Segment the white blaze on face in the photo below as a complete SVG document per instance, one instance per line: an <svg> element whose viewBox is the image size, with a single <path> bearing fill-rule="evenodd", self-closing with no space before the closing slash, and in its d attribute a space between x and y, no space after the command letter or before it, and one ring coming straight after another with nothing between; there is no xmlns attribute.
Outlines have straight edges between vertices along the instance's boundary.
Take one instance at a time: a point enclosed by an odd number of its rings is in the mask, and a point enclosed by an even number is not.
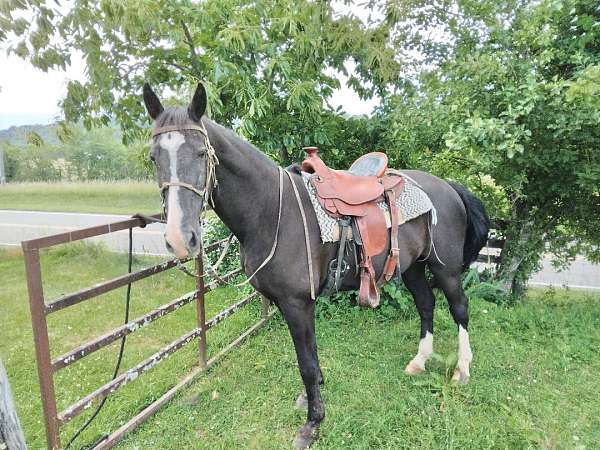
<svg viewBox="0 0 600 450"><path fill-rule="evenodd" d="M166 240L171 246L175 254L178 258L184 258L188 256L187 246L182 231L183 212L179 200L180 186L170 186L168 190L167 205L167 222L165 236ZM178 151L185 141L183 134L178 132L169 132L161 135L159 143L162 149L168 152L170 173L170 182L178 182Z"/></svg>
<svg viewBox="0 0 600 450"><path fill-rule="evenodd" d="M470 376L469 372L469 368L472 357L472 353L469 340L469 336L467 330L460 325L459 324L458 342L459 340L458 353L458 363L457 365L459 370L463 376L468 378Z"/></svg>
<svg viewBox="0 0 600 450"><path fill-rule="evenodd" d="M433 353L433 334L427 331L425 337L420 340L417 354L410 363L415 365L421 369L424 369L426 361L430 358Z"/></svg>

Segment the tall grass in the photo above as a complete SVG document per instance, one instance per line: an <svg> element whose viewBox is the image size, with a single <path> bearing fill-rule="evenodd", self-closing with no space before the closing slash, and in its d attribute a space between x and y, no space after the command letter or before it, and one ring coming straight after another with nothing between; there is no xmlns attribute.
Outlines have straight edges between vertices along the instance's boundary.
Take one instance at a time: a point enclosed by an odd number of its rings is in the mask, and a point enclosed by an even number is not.
<svg viewBox="0 0 600 450"><path fill-rule="evenodd" d="M392 293L399 301L376 310L363 310L344 300L326 302L319 309L317 336L325 384L322 389L327 413L316 449L371 449L423 448L470 449L501 448L598 448L600 443L600 358L600 294L556 290L532 292L523 302L511 308L482 300L473 293L470 303L470 333L474 356L470 384L456 388L449 380L456 360L457 330L440 295L435 312L434 355L424 376L407 378L402 370L418 349L419 319L415 310L400 293ZM302 387L291 340L286 325L278 315L265 328L173 400L119 446L128 449L177 449L290 448L291 438L306 416L292 407ZM0 354L5 361L30 449L45 446L22 257L18 251L0 251L0 270L3 288L0 292ZM172 385L196 362L196 346L192 343L120 391L83 436L79 446L118 426ZM43 252L43 269L48 299L125 272L126 256L80 245ZM51 338L54 357L121 322L123 311L123 289L50 316ZM115 345L95 353L60 373L56 380L60 409L108 380L118 351ZM129 337L123 367L130 367L193 326L195 309L190 305ZM194 280L176 271L169 271L133 285L132 318L176 296L193 289ZM208 333L211 353L258 317L258 305L253 305ZM240 294L229 288L212 293L207 301L209 317ZM85 417L87 412L65 431L66 438ZM136 258L135 267L147 265L152 260Z"/></svg>
<svg viewBox="0 0 600 450"><path fill-rule="evenodd" d="M120 181L66 182L44 182L12 183L0 186L0 209L98 213L131 214L136 212L145 213L153 213L160 210L160 200L158 187L152 182L119 180Z"/></svg>

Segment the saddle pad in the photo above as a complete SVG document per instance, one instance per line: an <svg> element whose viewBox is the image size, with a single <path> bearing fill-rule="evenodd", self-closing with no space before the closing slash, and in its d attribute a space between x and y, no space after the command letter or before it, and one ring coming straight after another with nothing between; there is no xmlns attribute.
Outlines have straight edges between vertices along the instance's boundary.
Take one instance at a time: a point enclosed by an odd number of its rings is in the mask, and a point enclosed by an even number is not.
<svg viewBox="0 0 600 450"><path fill-rule="evenodd" d="M405 185L403 190L396 200L398 211L398 222L400 225L432 210L432 225L435 225L436 220L435 208L427 194L418 186L416 182L403 174L405 181ZM315 190L310 180L313 174L302 172L302 179L307 190L320 227L321 239L323 243L339 241L339 227L336 220L328 215L319 202L316 196ZM384 201L377 205L386 212L386 222L389 229L390 225L388 207Z"/></svg>

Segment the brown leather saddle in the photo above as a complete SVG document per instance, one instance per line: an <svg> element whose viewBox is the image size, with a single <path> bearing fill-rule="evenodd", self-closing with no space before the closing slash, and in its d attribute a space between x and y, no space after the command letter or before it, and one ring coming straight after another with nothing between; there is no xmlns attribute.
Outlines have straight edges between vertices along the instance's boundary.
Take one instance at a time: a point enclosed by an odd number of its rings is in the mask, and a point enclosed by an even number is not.
<svg viewBox="0 0 600 450"><path fill-rule="evenodd" d="M314 174L311 180L320 203L328 214L336 219L351 218L355 223L360 235L361 249L359 303L362 306L376 307L379 303L378 284L391 279L395 272L399 258L398 235L398 216L396 199L404 187L404 179L396 172L387 170L387 156L380 152L374 152L363 155L354 162L348 171L335 170L327 167L317 154L317 147L306 147L307 157L301 164L302 171ZM384 252L388 245L391 241L390 251L381 276L378 282L374 269L372 258ZM390 212L391 229L388 234L384 211L377 205L382 202L386 202ZM342 236L340 240L342 246L346 238ZM344 255L340 250L338 260ZM342 261L337 261L339 267Z"/></svg>

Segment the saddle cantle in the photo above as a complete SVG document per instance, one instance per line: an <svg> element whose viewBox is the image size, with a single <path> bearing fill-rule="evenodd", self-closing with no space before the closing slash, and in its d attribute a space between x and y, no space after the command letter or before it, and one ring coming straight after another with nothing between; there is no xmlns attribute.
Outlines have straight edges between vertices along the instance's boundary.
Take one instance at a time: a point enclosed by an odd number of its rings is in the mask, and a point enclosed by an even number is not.
<svg viewBox="0 0 600 450"><path fill-rule="evenodd" d="M315 189L317 199L329 215L338 219L349 217L353 219L360 235L361 249L361 278L359 294L359 305L375 307L379 304L378 283L373 265L372 258L382 253L391 240L391 249L385 264L379 283L391 279L397 267L399 254L398 241L398 219L396 205L396 198L402 191L405 181L398 173L391 171L387 172L387 156L380 152L373 152L362 156L353 163L348 171L335 170L327 167L317 154L318 149L314 147L306 147L307 157L302 163L301 170L315 175L310 181ZM388 205L392 224L388 235L384 212L377 204L385 201ZM339 271L336 275L336 289L339 276Z"/></svg>

